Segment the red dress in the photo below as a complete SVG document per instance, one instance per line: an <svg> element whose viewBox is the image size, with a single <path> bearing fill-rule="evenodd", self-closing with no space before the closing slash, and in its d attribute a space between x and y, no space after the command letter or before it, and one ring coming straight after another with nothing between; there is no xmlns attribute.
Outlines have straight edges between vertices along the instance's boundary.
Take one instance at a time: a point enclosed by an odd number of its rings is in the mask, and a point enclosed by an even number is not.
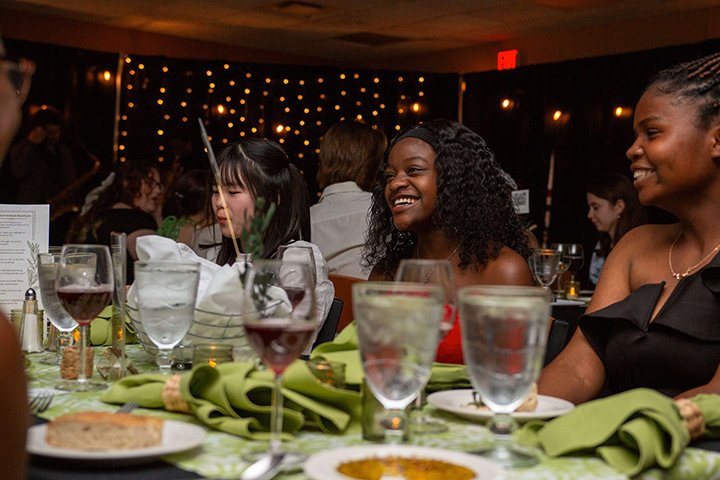
<svg viewBox="0 0 720 480"><path fill-rule="evenodd" d="M455 317L451 331L443 338L439 344L436 355L436 362L458 364L464 364L463 352L462 349L462 338L459 317L459 311L455 316Z"/></svg>

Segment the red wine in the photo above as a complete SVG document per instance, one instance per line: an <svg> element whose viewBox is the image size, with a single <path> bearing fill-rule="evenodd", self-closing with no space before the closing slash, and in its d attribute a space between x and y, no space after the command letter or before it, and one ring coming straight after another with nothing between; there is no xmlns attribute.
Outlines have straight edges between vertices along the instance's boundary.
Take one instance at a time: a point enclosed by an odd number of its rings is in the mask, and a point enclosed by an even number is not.
<svg viewBox="0 0 720 480"><path fill-rule="evenodd" d="M290 363L297 359L309 342L315 330L314 324L309 322L302 323L285 319L269 319L258 322L245 324L245 330L250 344L262 359L266 366L279 375L283 373Z"/></svg>
<svg viewBox="0 0 720 480"><path fill-rule="evenodd" d="M305 294L305 289L301 287L290 286L280 285L280 287L285 291L288 296L288 298L291 303L293 310L298 306L303 299Z"/></svg>
<svg viewBox="0 0 720 480"><path fill-rule="evenodd" d="M66 311L81 325L88 325L103 309L110 302L112 294L112 288L109 284L96 287L82 287L70 286L58 288L57 293L59 299Z"/></svg>

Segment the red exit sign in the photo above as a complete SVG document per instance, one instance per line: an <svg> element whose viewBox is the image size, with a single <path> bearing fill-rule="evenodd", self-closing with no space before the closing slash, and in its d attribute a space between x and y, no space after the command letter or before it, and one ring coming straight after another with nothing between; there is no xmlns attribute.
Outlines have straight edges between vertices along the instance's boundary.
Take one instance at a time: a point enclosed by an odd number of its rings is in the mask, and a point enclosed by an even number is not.
<svg viewBox="0 0 720 480"><path fill-rule="evenodd" d="M498 52L497 57L497 69L502 70L513 69L517 67L518 52L517 48L512 50L507 50Z"/></svg>

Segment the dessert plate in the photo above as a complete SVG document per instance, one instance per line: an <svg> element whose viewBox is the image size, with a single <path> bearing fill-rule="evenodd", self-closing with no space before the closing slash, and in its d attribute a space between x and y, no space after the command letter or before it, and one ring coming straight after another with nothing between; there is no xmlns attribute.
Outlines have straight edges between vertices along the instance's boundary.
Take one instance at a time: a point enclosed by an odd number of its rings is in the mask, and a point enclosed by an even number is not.
<svg viewBox="0 0 720 480"><path fill-rule="evenodd" d="M381 459L389 456L413 459L424 459L437 460L451 463L457 466L464 467L472 471L475 479L488 480L500 478L503 473L503 469L499 464L477 455L454 451L435 448L406 445L359 445L328 450L315 454L308 458L304 465L304 470L307 475L314 480L347 480L351 478L340 473L337 469L342 463L355 460L362 460Z"/></svg>
<svg viewBox="0 0 720 480"><path fill-rule="evenodd" d="M169 454L185 451L199 446L204 442L206 435L205 429L199 426L183 422L165 420L163 430L162 441L160 445L145 448L126 450L86 450L70 448L62 448L46 444L45 440L47 428L47 424L35 425L29 429L26 443L28 452L34 455L63 459L92 460L102 461L149 460Z"/></svg>
<svg viewBox="0 0 720 480"><path fill-rule="evenodd" d="M428 395L427 402L440 410L452 413L463 418L471 420L488 420L494 415L490 410L478 408L472 404L472 389L460 389L436 392ZM522 412L513 412L512 417L519 422L538 419L547 419L562 415L574 409L574 405L570 401L550 396L538 395L538 407L534 411Z"/></svg>

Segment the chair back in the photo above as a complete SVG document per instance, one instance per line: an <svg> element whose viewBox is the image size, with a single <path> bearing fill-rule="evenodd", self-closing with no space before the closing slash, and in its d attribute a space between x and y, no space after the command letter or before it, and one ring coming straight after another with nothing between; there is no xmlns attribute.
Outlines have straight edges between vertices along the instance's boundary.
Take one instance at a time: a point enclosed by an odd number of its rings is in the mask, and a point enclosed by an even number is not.
<svg viewBox="0 0 720 480"><path fill-rule="evenodd" d="M336 298L334 298L327 316L319 332L313 345L312 349L323 343L330 342L334 340L337 330L338 325L343 309L343 300Z"/></svg>
<svg viewBox="0 0 720 480"><path fill-rule="evenodd" d="M338 332L342 331L353 320L352 297L352 285L357 282L366 281L361 278L330 274L328 279L333 283L335 291L335 297L342 300L344 304L337 329Z"/></svg>
<svg viewBox="0 0 720 480"><path fill-rule="evenodd" d="M548 335L546 349L544 365L548 365L564 348L569 340L570 325L567 321L559 319L553 319Z"/></svg>

